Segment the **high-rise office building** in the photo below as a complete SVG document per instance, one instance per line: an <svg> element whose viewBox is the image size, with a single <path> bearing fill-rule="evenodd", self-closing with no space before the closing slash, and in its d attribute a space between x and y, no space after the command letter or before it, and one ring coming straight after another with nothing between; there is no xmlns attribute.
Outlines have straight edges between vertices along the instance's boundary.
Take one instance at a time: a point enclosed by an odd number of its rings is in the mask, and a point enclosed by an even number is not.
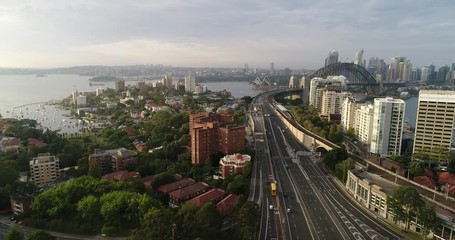
<svg viewBox="0 0 455 240"><path fill-rule="evenodd" d="M421 71L421 76L420 81L423 82L428 82L430 78L431 73L429 72L431 71L430 66L426 65L428 66L424 66Z"/></svg>
<svg viewBox="0 0 455 240"><path fill-rule="evenodd" d="M446 64L446 66L444 66L440 68L439 69L437 73L437 81L440 82L444 82L450 79L447 79L447 73L450 72L450 66L449 68Z"/></svg>
<svg viewBox="0 0 455 240"><path fill-rule="evenodd" d="M395 57L391 58L391 61L388 68L392 70L391 77L390 81L394 81L398 79L399 79L400 73L400 62L404 62L406 59L406 57Z"/></svg>
<svg viewBox="0 0 455 240"><path fill-rule="evenodd" d="M411 76L412 66L411 62L408 60L402 63L403 66L400 73L400 79L405 82L407 82L411 80Z"/></svg>
<svg viewBox="0 0 455 240"><path fill-rule="evenodd" d="M402 99L384 98L376 98L374 101L374 107L373 122L371 138L370 152L381 156L399 155L401 152L402 130L403 131L405 108L405 103Z"/></svg>
<svg viewBox="0 0 455 240"><path fill-rule="evenodd" d="M419 152L425 152L431 154L435 153L431 150L440 149L445 151L449 151L453 144L453 133L455 118L455 91L425 90L421 90L419 94L415 133L413 151L414 153Z"/></svg>
<svg viewBox="0 0 455 240"><path fill-rule="evenodd" d="M38 154L38 156L34 158L29 162L30 170L31 181L36 185L40 185L48 183L52 183L57 181L60 175L59 160L56 156L51 156L48 152L43 154Z"/></svg>
<svg viewBox="0 0 455 240"><path fill-rule="evenodd" d="M196 81L195 76L194 76L190 74L186 76L185 77L185 91L188 92L194 92L195 90L196 85Z"/></svg>
<svg viewBox="0 0 455 240"><path fill-rule="evenodd" d="M362 48L360 51L355 53L354 60L354 62L352 63L359 65L364 66L363 61L363 55L364 51Z"/></svg>
<svg viewBox="0 0 455 240"><path fill-rule="evenodd" d="M275 75L275 71L274 62L271 62L270 65L270 73L271 75Z"/></svg>
<svg viewBox="0 0 455 240"><path fill-rule="evenodd" d="M325 60L325 66L327 66L331 64L333 64L338 62L338 56L339 58L338 52L333 50L333 51L330 52Z"/></svg>

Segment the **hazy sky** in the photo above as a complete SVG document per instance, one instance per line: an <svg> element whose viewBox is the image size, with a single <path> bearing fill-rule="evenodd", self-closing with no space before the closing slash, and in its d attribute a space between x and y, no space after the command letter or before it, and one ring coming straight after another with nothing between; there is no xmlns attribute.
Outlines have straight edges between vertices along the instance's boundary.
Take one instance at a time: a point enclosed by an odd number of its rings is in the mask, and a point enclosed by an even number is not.
<svg viewBox="0 0 455 240"><path fill-rule="evenodd" d="M177 66L211 66L242 67L246 62L251 67L268 67L270 62L274 62L277 70L288 66L294 69L321 67L329 51L338 50L342 61L352 60L356 51L364 49L364 58L368 59L375 55L388 61L395 56L405 56L418 66L433 64L439 66L455 62L455 18L453 14L455 4L453 0L166 0L7 0L0 0L0 67L59 67L79 65L92 65L161 64Z"/></svg>

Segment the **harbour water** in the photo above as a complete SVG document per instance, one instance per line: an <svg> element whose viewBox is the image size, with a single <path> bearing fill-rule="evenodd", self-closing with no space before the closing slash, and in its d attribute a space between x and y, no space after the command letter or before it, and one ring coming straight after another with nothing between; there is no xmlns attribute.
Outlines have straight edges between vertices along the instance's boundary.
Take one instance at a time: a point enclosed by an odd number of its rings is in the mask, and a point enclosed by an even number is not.
<svg viewBox="0 0 455 240"><path fill-rule="evenodd" d="M60 100L69 96L75 91L84 92L93 92L98 88L115 88L115 82L102 82L103 86L97 85L89 85L89 76L67 75L48 75L45 77L37 77L34 75L0 75L0 115L6 117L35 119L43 128L47 128L51 130L58 130L62 133L66 133L70 134L78 132L83 128L82 123L71 117L69 111L58 106L45 104L52 100ZM250 89L248 82L206 82L201 84L205 86L210 90L215 91L228 90L234 97L239 98L245 96L255 96L262 91ZM134 85L136 81L125 81L126 85ZM152 82L157 80L145 81Z"/></svg>

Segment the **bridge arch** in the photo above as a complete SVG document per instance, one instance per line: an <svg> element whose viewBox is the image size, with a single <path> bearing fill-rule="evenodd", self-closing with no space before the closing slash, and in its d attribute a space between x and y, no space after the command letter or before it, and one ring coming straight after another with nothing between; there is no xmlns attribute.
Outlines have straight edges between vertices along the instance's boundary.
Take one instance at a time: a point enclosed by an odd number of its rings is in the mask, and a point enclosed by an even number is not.
<svg viewBox="0 0 455 240"><path fill-rule="evenodd" d="M326 78L329 76L336 76L341 75L345 76L348 80L347 85L378 85L378 83L374 77L367 70L361 66L357 64L351 63L339 63L331 64L320 69L313 73L309 78L310 79L317 77Z"/></svg>

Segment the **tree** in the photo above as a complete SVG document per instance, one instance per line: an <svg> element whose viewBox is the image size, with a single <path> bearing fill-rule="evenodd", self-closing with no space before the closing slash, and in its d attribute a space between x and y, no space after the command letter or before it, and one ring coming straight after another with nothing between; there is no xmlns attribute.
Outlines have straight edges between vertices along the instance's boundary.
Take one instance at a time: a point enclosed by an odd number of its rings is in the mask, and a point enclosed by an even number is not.
<svg viewBox="0 0 455 240"><path fill-rule="evenodd" d="M424 176L425 174L425 164L422 162L418 160L414 160L410 163L409 167L409 171L412 176Z"/></svg>
<svg viewBox="0 0 455 240"><path fill-rule="evenodd" d="M144 216L142 220L139 228L134 231L131 237L132 240L141 239L171 239L173 232L170 226L174 226L173 223L173 214L171 209L164 209L150 208Z"/></svg>
<svg viewBox="0 0 455 240"><path fill-rule="evenodd" d="M248 201L240 208L238 214L236 214L236 221L237 235L238 233L237 239L246 239L244 240L251 239L255 235L257 223L260 215L259 209L258 207L254 202Z"/></svg>
<svg viewBox="0 0 455 240"><path fill-rule="evenodd" d="M418 219L418 223L421 224L422 228L422 235L423 235L425 239L426 237L434 227L438 224L438 220L434 206L428 205L430 204L425 204L425 206L421 207L418 212L417 215Z"/></svg>
<svg viewBox="0 0 455 240"><path fill-rule="evenodd" d="M25 238L23 233L17 226L13 226L13 227L9 229L4 239L5 240L24 240Z"/></svg>
<svg viewBox="0 0 455 240"><path fill-rule="evenodd" d="M101 170L99 166L96 163L92 162L94 163L90 163L89 166L88 175L93 177L96 178L100 178L101 176Z"/></svg>
<svg viewBox="0 0 455 240"><path fill-rule="evenodd" d="M51 235L47 232L41 230L33 233L29 236L27 240L56 240L56 237L55 237Z"/></svg>
<svg viewBox="0 0 455 240"><path fill-rule="evenodd" d="M348 170L354 169L355 165L354 166L354 161L350 158L349 158L345 160L337 164L336 163L335 170L336 176L344 183L346 183L347 179L347 174Z"/></svg>
<svg viewBox="0 0 455 240"><path fill-rule="evenodd" d="M205 239L215 239L219 238L216 234L221 231L222 221L222 217L216 208L215 204L208 202L202 207L198 210L194 217L194 220L198 229L198 237Z"/></svg>
<svg viewBox="0 0 455 240"><path fill-rule="evenodd" d="M405 229L408 229L410 221L415 218L419 210L424 206L425 202L421 198L417 190L411 187L407 186L398 186L393 193L393 194L387 197L387 202L389 209L393 212L394 216L394 220L401 222L405 224Z"/></svg>
<svg viewBox="0 0 455 240"><path fill-rule="evenodd" d="M82 199L77 203L77 210L81 218L88 221L93 225L95 219L99 217L100 213L99 211L100 207L99 199L96 197L92 195L88 195Z"/></svg>

